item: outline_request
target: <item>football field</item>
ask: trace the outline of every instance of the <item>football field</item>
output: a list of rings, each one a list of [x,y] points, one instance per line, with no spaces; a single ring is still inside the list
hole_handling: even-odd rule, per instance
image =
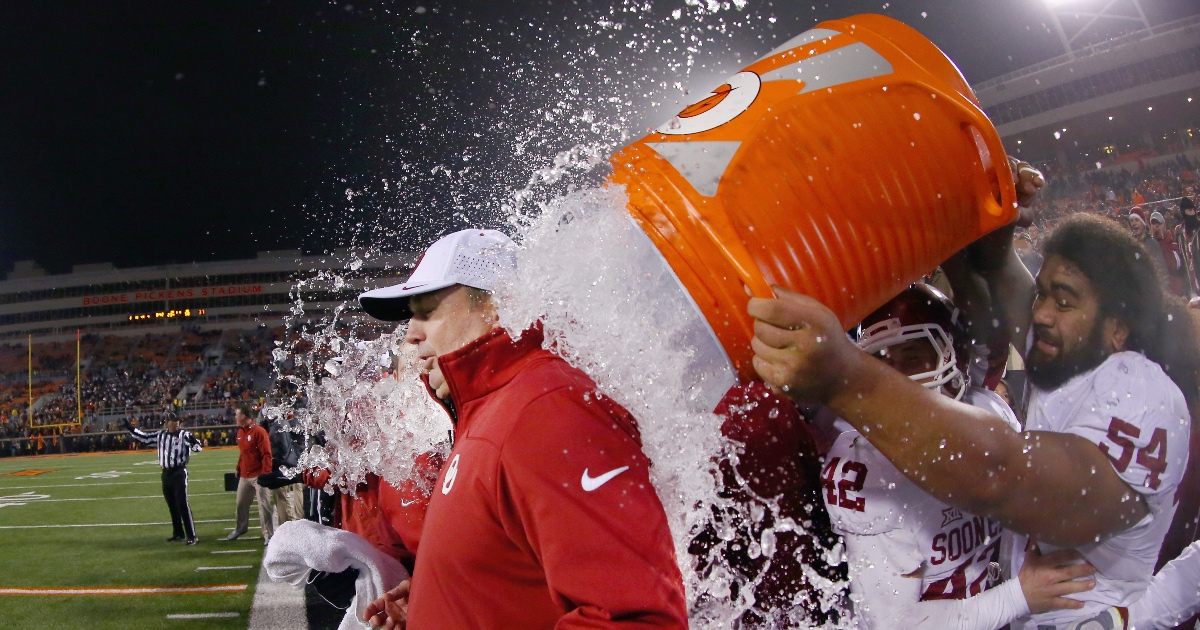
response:
[[[234,542],[222,540],[233,527],[234,493],[223,491],[223,473],[233,471],[238,453],[236,447],[194,453],[189,466],[189,498],[200,542],[196,546],[165,542],[172,532],[168,510],[161,491],[160,470],[152,450],[113,454],[0,459],[0,628],[79,627],[114,629],[143,628],[247,628],[263,551],[255,506],[251,508],[251,532]]]

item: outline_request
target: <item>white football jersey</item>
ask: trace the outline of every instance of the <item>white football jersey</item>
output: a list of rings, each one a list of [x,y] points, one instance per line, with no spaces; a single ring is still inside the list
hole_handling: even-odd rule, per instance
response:
[[[1190,417],[1182,393],[1158,365],[1135,351],[1111,354],[1099,367],[1075,377],[1053,392],[1029,387],[1026,430],[1077,434],[1098,446],[1109,458],[1114,469],[1131,488],[1143,496],[1150,513],[1135,526],[1100,541],[1077,548],[1097,570],[1095,589],[1071,597],[1085,602],[1084,609],[1054,611],[1033,616],[1023,627],[1058,626],[1091,616],[1111,606],[1128,606],[1143,594],[1150,580],[1162,543],[1174,515],[1176,489],[1184,473],[1189,453]],[[1024,556],[1013,553],[1012,575],[1018,574]],[[1015,537],[1013,549],[1023,549],[1024,537]],[[1041,543],[1043,554],[1058,548]]]
[[[870,536],[892,532],[899,535],[889,536],[888,555],[905,574],[922,569],[921,601],[940,599],[962,599],[976,595],[994,584],[999,576],[989,570],[990,563],[998,560],[1002,528],[998,522],[970,514],[941,502],[918,487],[906,477],[857,431],[851,430],[840,435],[826,457],[822,475],[822,493],[834,530],[844,536]],[[962,401],[987,410],[1004,419],[1015,430],[1021,430],[1016,417],[1000,397],[990,390],[971,387]],[[893,541],[907,541],[902,548]]]

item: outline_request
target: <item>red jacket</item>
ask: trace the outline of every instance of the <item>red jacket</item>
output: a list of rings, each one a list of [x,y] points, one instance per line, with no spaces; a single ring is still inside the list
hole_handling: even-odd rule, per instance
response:
[[[336,527],[360,535],[381,551],[400,561],[411,572],[418,547],[426,508],[433,479],[440,466],[441,458],[435,454],[425,454],[418,457],[414,466],[414,478],[397,488],[373,474],[368,474],[365,483],[359,485],[354,496],[340,492],[335,508],[334,523]],[[329,480],[328,470],[313,470],[304,472],[305,485],[322,490]]]
[[[649,479],[649,461],[640,448],[640,437],[633,418],[618,405],[597,395],[593,381],[543,348],[540,330],[528,330],[517,343],[499,329],[438,360],[457,411],[455,445],[435,484],[427,511],[410,594],[407,623],[412,630],[582,628],[687,628],[685,596],[664,511]]]
[[[829,601],[827,581],[837,583],[846,581],[846,565],[829,563],[839,542],[829,523],[829,516],[820,497],[820,461],[812,434],[793,403],[772,391],[759,381],[733,387],[713,412],[725,418],[721,433],[741,445],[736,467],[721,463],[725,486],[723,494],[746,505],[763,504],[762,499],[775,500],[781,518],[790,518],[804,528],[804,532],[775,531],[775,549],[770,558],[748,552],[761,540],[764,530],[775,525],[769,509],[758,523],[737,523],[737,539],[726,545],[724,556],[730,567],[741,575],[738,584],[745,584],[761,573],[762,578],[754,592],[757,610],[749,612],[741,620],[749,627],[767,627],[767,622],[781,622],[764,616],[757,611],[786,611],[799,606],[812,626],[824,625],[838,600]],[[717,540],[715,531],[708,530],[694,540],[689,550],[703,562]]]
[[[255,478],[263,474],[271,473],[272,467],[272,454],[269,436],[266,430],[260,426],[252,423],[249,428],[238,428],[236,439],[240,452],[236,470],[239,477],[246,478]]]

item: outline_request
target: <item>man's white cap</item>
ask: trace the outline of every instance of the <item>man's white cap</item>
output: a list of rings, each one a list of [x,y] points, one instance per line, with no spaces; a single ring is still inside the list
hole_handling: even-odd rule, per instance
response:
[[[412,317],[408,299],[414,296],[435,291],[455,285],[462,285],[492,292],[502,274],[512,271],[517,267],[512,239],[497,230],[466,229],[443,237],[432,244],[420,258],[411,276],[402,284],[376,289],[359,295],[360,306],[371,316],[386,321],[403,321]]]

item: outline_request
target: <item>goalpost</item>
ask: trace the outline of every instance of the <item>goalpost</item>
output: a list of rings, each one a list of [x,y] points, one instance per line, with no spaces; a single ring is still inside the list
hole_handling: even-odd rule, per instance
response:
[[[82,408],[81,385],[81,331],[76,329],[76,368],[75,372],[76,390],[76,414],[73,422],[35,425],[33,406],[34,402],[32,385],[33,379],[33,350],[32,335],[28,335],[27,386],[28,401],[27,414],[27,423],[31,429],[65,428],[81,426],[83,417]]]

